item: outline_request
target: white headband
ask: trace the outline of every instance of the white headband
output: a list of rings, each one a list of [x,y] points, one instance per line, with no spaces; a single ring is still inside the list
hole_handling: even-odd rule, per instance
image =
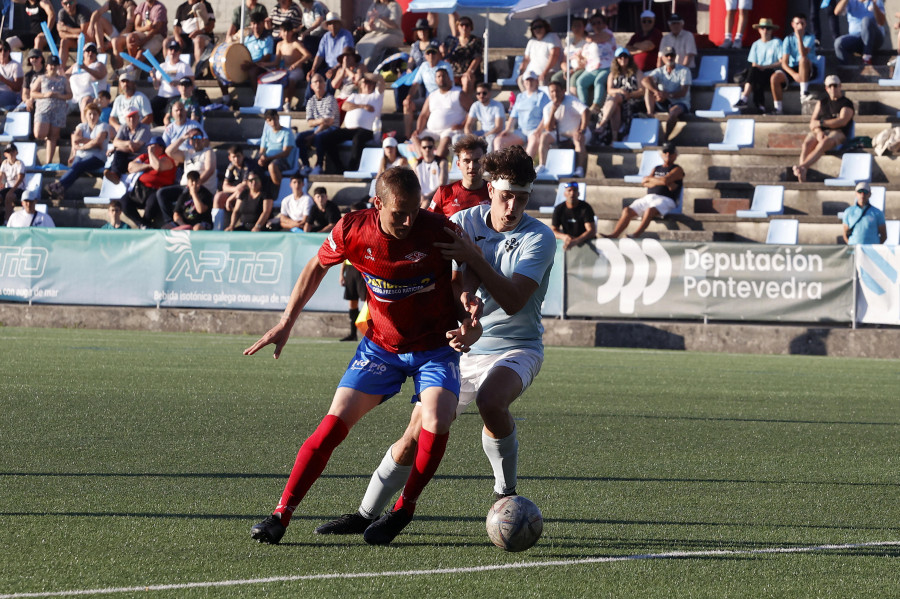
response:
[[[515,192],[524,192],[531,193],[533,188],[533,183],[529,183],[526,185],[518,185],[513,183],[507,179],[496,179],[498,180],[491,181],[492,187],[499,190]]]

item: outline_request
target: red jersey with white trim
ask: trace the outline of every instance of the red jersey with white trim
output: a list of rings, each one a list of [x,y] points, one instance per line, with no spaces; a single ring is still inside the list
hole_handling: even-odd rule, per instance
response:
[[[491,204],[486,182],[485,181],[479,189],[471,190],[464,188],[460,180],[451,184],[440,186],[433,196],[429,210],[448,217],[462,210],[480,205]]]
[[[423,210],[419,211],[408,236],[401,240],[385,234],[380,227],[377,210],[373,208],[345,214],[318,251],[318,258],[323,267],[337,264],[346,259],[363,275],[367,288],[367,300],[372,324],[366,334],[376,344],[393,353],[433,350],[447,345],[446,332],[457,327],[457,301],[451,287],[451,262],[443,258],[433,243],[452,241],[445,227],[464,235],[461,229],[444,217]]]

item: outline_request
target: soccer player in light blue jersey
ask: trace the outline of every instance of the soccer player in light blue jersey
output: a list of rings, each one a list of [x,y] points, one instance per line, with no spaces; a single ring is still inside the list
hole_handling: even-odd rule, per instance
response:
[[[532,159],[520,146],[513,146],[484,156],[484,171],[492,177],[488,184],[491,203],[459,212],[451,218],[472,240],[455,234],[453,243],[437,243],[446,257],[453,259],[457,265],[454,276],[462,277],[464,289],[475,290],[484,303],[481,337],[460,360],[461,385],[457,416],[474,400],[483,420],[482,445],[494,472],[494,499],[516,494],[518,443],[510,406],[528,387],[540,370],[543,359],[541,308],[547,290],[556,247],[556,240],[550,228],[525,213],[535,175]],[[404,435],[390,447],[372,477],[358,512],[344,515],[317,528],[317,534],[360,534],[383,512],[392,497],[401,490],[411,470],[421,427],[421,410],[415,409]]]

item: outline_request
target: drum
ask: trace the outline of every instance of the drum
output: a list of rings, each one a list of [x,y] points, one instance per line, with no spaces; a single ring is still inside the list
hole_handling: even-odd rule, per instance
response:
[[[247,82],[248,73],[241,68],[242,63],[251,61],[250,51],[241,43],[221,43],[215,47],[209,61],[211,71],[222,84],[229,85]]]
[[[288,71],[283,69],[278,69],[265,73],[258,78],[258,84],[275,84],[286,85],[288,81]]]

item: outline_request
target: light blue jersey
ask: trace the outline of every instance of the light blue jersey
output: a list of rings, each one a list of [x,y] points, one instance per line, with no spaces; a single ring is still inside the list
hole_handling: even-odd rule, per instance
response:
[[[526,276],[540,284],[524,307],[514,315],[508,315],[482,286],[476,294],[484,301],[484,314],[482,318],[483,335],[472,347],[471,354],[495,354],[518,348],[527,348],[543,352],[542,340],[541,307],[549,285],[550,274],[556,250],[556,241],[550,227],[525,214],[515,230],[499,233],[486,223],[490,210],[490,205],[481,205],[454,214],[450,219],[462,228],[481,249],[485,258],[496,271],[509,278],[517,273]]]

